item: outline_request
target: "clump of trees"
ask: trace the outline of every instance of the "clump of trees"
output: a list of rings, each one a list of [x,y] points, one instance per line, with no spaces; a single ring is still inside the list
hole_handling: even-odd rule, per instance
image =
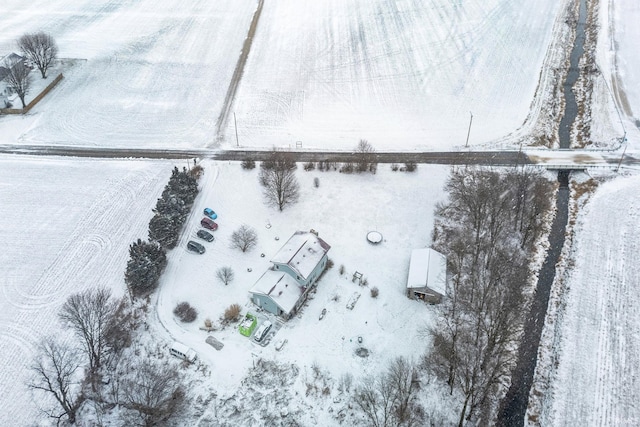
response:
[[[419,386],[417,371],[415,365],[407,359],[400,357],[392,361],[387,371],[381,373],[376,377],[368,377],[356,388],[353,398],[356,405],[365,417],[369,425],[376,427],[386,427],[426,425],[426,416],[423,409],[419,403],[417,397]]]
[[[179,235],[186,220],[189,214],[194,201],[198,193],[197,177],[201,170],[194,169],[195,172],[189,171],[185,168],[181,171],[174,167],[172,174],[161,196],[158,200],[156,206],[153,210],[154,214],[149,224],[149,239],[156,242],[165,249],[171,249],[175,247],[178,241]]]
[[[288,205],[298,202],[299,196],[299,184],[295,174],[297,166],[293,156],[289,153],[273,151],[267,159],[261,163],[261,168],[259,176],[259,181],[263,188],[263,193],[268,205],[276,207],[281,211]]]
[[[28,33],[23,35],[18,39],[17,43],[23,54],[30,62],[38,68],[41,73],[42,78],[45,79],[48,70],[58,56],[58,48],[56,43],[51,35],[43,32],[37,32],[35,33]]]
[[[115,299],[109,290],[101,288],[77,293],[70,296],[62,306],[59,315],[62,324],[76,336],[76,340],[64,341],[56,337],[45,337],[41,343],[31,365],[28,387],[38,395],[37,403],[43,411],[58,422],[67,421],[72,424],[77,422],[80,414],[85,413],[83,404],[91,402],[96,411],[104,411],[119,405],[118,413],[124,425],[154,426],[166,421],[186,404],[186,394],[183,379],[179,370],[165,367],[141,353],[137,347],[135,352],[125,350],[131,345],[133,334],[140,322],[140,312],[135,314],[125,299]]]
[[[543,233],[544,217],[551,207],[549,196],[553,186],[540,173],[527,169],[502,173],[480,168],[453,169],[445,188],[449,196],[448,202],[437,206],[433,236],[435,249],[447,255],[449,281],[446,298],[440,306],[438,325],[429,331],[433,341],[433,350],[426,357],[426,364],[441,378],[447,382],[452,394],[457,389],[465,398],[459,416],[459,427],[472,418],[475,424],[489,425],[493,423],[497,403],[516,360],[516,350],[521,337],[527,303],[524,292],[530,275],[528,265],[536,239]]]

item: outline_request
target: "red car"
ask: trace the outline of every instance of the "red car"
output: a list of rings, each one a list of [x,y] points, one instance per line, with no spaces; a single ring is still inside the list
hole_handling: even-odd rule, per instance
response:
[[[209,218],[207,217],[203,217],[205,218],[202,218],[200,223],[202,227],[213,231],[217,230],[218,226],[218,224]]]

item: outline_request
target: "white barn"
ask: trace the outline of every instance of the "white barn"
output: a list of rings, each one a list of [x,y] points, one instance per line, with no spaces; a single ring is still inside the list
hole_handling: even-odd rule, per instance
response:
[[[432,304],[440,303],[446,292],[446,257],[442,254],[430,248],[420,248],[412,251],[407,282],[407,296],[412,299],[419,299]]]

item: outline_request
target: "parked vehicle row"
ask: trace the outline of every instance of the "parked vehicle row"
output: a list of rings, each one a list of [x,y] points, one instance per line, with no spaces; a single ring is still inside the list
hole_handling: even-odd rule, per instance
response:
[[[198,230],[196,234],[198,238],[202,239],[208,242],[212,242],[214,238],[213,234],[206,230],[214,231],[218,229],[218,224],[214,221],[218,216],[215,211],[210,208],[205,208],[203,214],[206,216],[201,219],[200,224],[204,229]],[[190,251],[195,252],[199,254],[204,254],[206,250],[202,244],[192,240],[187,242],[187,249]]]

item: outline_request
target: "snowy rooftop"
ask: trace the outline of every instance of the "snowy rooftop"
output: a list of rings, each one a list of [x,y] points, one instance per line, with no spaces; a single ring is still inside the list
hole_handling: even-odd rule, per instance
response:
[[[442,254],[430,248],[413,249],[411,256],[409,274],[407,282],[407,288],[424,288],[425,286],[432,290],[444,295],[446,290],[446,257]]]
[[[290,313],[301,296],[302,290],[294,279],[288,274],[281,271],[271,270],[267,270],[258,280],[250,291],[250,293],[268,295],[285,313]]]
[[[272,263],[283,264],[287,265],[306,279],[330,248],[328,244],[313,233],[309,232],[297,231],[274,256],[271,261]]]

